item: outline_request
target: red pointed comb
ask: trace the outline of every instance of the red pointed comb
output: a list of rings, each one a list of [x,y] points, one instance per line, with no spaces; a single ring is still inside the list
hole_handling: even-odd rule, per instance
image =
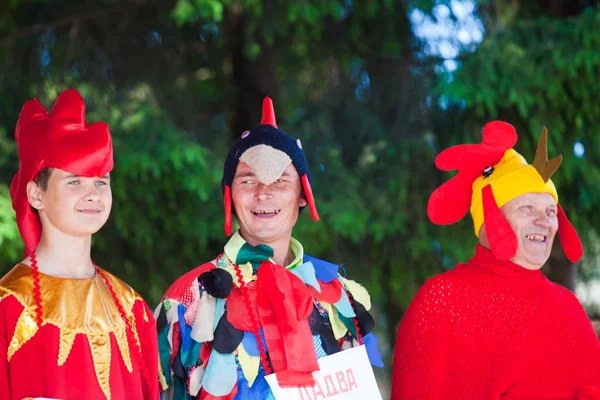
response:
[[[41,105],[37,99],[31,99],[25,103],[21,111],[15,132],[15,139],[19,142],[22,133],[31,131],[36,132],[36,129],[31,129],[32,126],[40,122],[47,123],[48,113],[45,107]]]
[[[74,89],[68,89],[60,94],[52,108],[48,122],[48,130],[51,134],[63,136],[84,131],[88,128],[85,119],[85,113],[86,107],[84,99],[78,91]]]
[[[483,139],[481,144],[469,144],[453,146],[441,152],[437,157],[435,161],[437,167],[443,171],[458,170],[457,175],[438,187],[432,194],[429,199],[427,208],[428,216],[433,223],[443,225],[455,223],[465,216],[469,210],[472,193],[472,184],[483,172],[488,167],[493,166],[501,160],[505,152],[516,144],[517,134],[513,126],[503,121],[491,121],[483,127]]]
[[[263,106],[261,124],[266,125],[270,125],[274,127],[274,128],[278,128],[276,122],[274,108],[272,100],[268,96],[263,99]]]

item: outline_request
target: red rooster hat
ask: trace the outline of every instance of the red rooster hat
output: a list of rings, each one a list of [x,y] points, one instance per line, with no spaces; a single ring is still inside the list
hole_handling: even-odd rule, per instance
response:
[[[26,188],[29,181],[35,181],[40,171],[46,168],[58,168],[79,176],[91,177],[107,175],[114,166],[112,141],[107,124],[101,121],[90,125],[85,121],[85,102],[77,90],[69,89],[59,95],[50,113],[34,98],[24,104],[14,132],[20,159],[19,168],[11,183],[10,193],[18,227],[25,245],[25,256],[30,255],[38,245],[41,235],[41,224],[39,216],[28,201]]]
[[[436,189],[430,197],[428,204],[428,216],[433,223],[441,225],[451,224],[461,220],[470,209],[473,220],[475,233],[478,237],[481,227],[485,223],[490,246],[494,254],[498,259],[506,261],[513,257],[517,250],[517,238],[511,227],[499,208],[511,200],[525,193],[550,193],[558,204],[558,234],[563,250],[570,261],[577,262],[583,255],[582,243],[559,203],[556,189],[550,178],[558,168],[562,160],[562,155],[548,161],[547,152],[547,131],[545,127],[542,132],[533,164],[528,164],[523,157],[512,148],[517,143],[517,134],[514,126],[502,121],[492,121],[483,127],[483,140],[481,144],[467,144],[454,146],[443,151],[438,155],[435,161],[437,167],[443,171],[458,170],[457,175]]]

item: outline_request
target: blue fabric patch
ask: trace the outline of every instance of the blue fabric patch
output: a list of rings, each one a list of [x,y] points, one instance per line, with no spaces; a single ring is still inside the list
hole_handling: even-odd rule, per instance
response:
[[[235,356],[233,353],[222,355],[212,348],[207,367],[202,378],[202,385],[207,392],[214,396],[226,396],[233,390],[234,386],[237,382],[237,376],[235,360]]]
[[[334,304],[339,313],[348,318],[352,318],[356,316],[349,299],[344,289],[342,289],[342,294],[340,300]]]
[[[380,352],[378,348],[378,339],[376,335],[372,332],[371,332],[366,335],[362,337],[369,360],[372,365],[379,368],[383,368],[384,364]]]
[[[178,313],[179,325],[181,337],[181,360],[183,361],[187,359],[188,353],[192,345],[191,332],[192,328],[186,323],[184,315],[186,311],[186,307],[182,304],[178,304]]]
[[[311,262],[306,262],[295,267],[290,271],[302,280],[302,282],[313,287],[320,293],[321,291],[320,285],[316,278],[316,274],[314,266]]]
[[[225,305],[226,303],[224,299],[216,299],[215,315],[214,320],[213,328],[213,332],[215,331],[218,324],[225,311]]]
[[[182,363],[185,368],[188,369],[195,365],[200,358],[200,349],[203,343],[199,343],[192,339],[192,344],[186,358],[183,358],[183,354],[182,357]]]
[[[304,254],[304,263],[311,262],[314,267],[317,279],[323,282],[328,283],[335,279],[338,275],[338,265],[316,258]]]
[[[322,343],[322,341],[320,335],[312,335],[314,347],[316,352],[317,358],[322,358],[327,356],[327,354],[323,348]]]
[[[244,376],[242,370],[239,368],[237,372],[238,376],[238,392],[234,400],[275,400],[270,388],[265,378],[264,370],[261,368],[252,386],[253,387],[248,387],[248,382]]]
[[[246,352],[251,356],[255,357],[260,356],[256,336],[251,332],[244,331],[244,336],[242,340],[242,344]],[[261,336],[262,342],[266,352],[268,352],[263,330],[264,329],[260,328],[259,332]]]

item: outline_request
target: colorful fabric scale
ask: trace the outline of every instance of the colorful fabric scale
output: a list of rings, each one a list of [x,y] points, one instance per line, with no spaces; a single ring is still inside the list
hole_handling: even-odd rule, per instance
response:
[[[225,247],[224,253],[211,263],[204,264],[175,282],[155,311],[158,330],[162,394],[164,399],[215,399],[226,400],[273,399],[272,393],[264,377],[275,370],[280,384],[312,384],[312,371],[318,370],[317,360],[359,344],[359,337],[366,347],[372,366],[383,367],[382,359],[377,346],[377,339],[373,332],[374,322],[368,311],[371,307],[369,293],[361,285],[338,275],[337,265],[304,255],[302,245],[292,237],[290,248],[296,259],[285,268],[276,265],[271,259],[273,252],[269,246],[251,246],[236,232]]]

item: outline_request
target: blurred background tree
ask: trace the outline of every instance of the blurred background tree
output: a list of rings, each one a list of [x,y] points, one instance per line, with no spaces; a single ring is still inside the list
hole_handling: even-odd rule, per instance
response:
[[[384,357],[390,366],[394,335],[403,312],[419,287],[429,277],[470,258],[475,240],[469,218],[452,227],[434,227],[427,219],[425,208],[430,191],[451,176],[434,169],[434,158],[443,148],[465,141],[479,141],[481,127],[491,119],[502,119],[514,124],[521,136],[516,148],[531,160],[542,126],[550,128],[549,154],[564,153],[563,165],[555,177],[563,205],[584,240],[587,253],[580,265],[571,265],[557,248],[545,270],[552,279],[574,290],[578,281],[598,279],[600,244],[598,238],[599,152],[597,144],[599,111],[597,78],[599,74],[600,12],[594,0],[525,0],[323,0],[319,1],[247,0],[6,0],[0,7],[0,156],[0,267],[4,273],[20,260],[22,249],[7,189],[19,163],[12,134],[22,103],[35,96],[50,108],[59,92],[71,86],[80,89],[88,105],[88,121],[108,121],[114,140],[116,164],[113,174],[114,207],[109,223],[94,238],[94,260],[129,283],[153,306],[175,277],[218,254],[223,247],[221,178],[223,161],[231,142],[260,121],[262,97],[273,97],[280,128],[301,139],[309,161],[322,222],[316,224],[303,215],[295,233],[310,254],[343,264],[348,276],[364,283],[373,295]],[[375,371],[385,392],[389,370]]]

